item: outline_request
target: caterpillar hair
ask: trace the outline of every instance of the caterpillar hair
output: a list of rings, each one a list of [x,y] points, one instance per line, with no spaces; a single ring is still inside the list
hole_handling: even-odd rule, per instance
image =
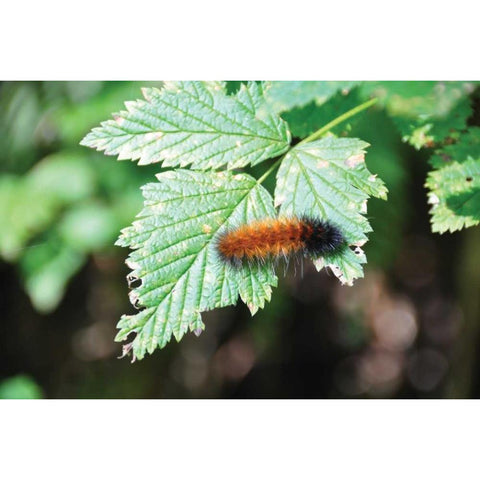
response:
[[[284,258],[288,260],[291,256],[318,257],[338,251],[345,245],[345,240],[340,230],[334,225],[318,218],[307,216],[300,217],[270,218],[253,222],[225,232],[219,236],[216,246],[220,259],[233,266],[239,267],[245,262],[257,262],[262,263],[270,259]]]

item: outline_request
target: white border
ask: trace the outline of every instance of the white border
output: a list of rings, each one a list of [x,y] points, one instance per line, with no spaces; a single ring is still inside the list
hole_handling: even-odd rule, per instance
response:
[[[459,0],[453,3],[354,1],[330,2],[265,2],[249,0],[233,3],[216,1],[134,2],[29,2],[18,0],[2,5],[0,80],[172,79],[319,79],[480,80],[480,63],[478,59],[478,19],[474,2]],[[478,401],[431,402],[233,401],[115,401],[42,401],[28,402],[2,401],[0,405],[2,468],[5,478],[127,478],[131,479],[158,478],[289,478],[356,478],[404,479],[409,478],[470,478],[478,476],[476,439],[472,436],[478,431]]]
[[[224,79],[383,80],[387,79],[406,80],[480,80],[480,64],[478,60],[478,16],[473,2],[465,0],[432,3],[407,0],[400,2],[361,1],[345,0],[338,2],[244,0],[236,3],[227,3],[219,0],[160,2],[123,2],[83,0],[74,4],[62,2],[17,0],[2,5],[0,80],[111,80]]]
[[[470,401],[261,401],[165,401],[2,401],[0,405],[2,431],[0,447],[2,454],[2,472],[13,473],[4,478],[60,478],[64,479],[107,478],[143,479],[147,478],[270,479],[345,478],[392,479],[418,478],[453,479],[476,478],[478,469],[476,433],[479,429],[478,402]]]

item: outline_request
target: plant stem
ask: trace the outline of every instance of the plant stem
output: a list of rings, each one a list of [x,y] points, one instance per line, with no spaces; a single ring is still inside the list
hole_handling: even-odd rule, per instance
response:
[[[286,154],[281,157],[257,180],[258,185],[259,184],[260,184],[270,175],[273,170],[275,170],[284,158]]]
[[[341,123],[364,110],[375,104],[378,100],[377,98],[373,98],[359,105],[339,116],[300,142],[298,144],[302,144],[316,140],[336,126]]]
[[[359,105],[339,116],[333,120],[322,127],[311,135],[307,137],[297,144],[299,145],[316,140],[325,134],[328,133],[331,129],[355,115],[375,104],[378,100],[377,98],[373,98]],[[271,173],[274,169],[275,170],[291,149],[281,157],[258,179],[257,183],[261,184]]]

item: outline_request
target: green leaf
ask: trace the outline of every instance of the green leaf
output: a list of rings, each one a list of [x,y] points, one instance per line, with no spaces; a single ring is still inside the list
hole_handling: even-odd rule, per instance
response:
[[[27,243],[33,236],[48,226],[53,220],[58,207],[58,203],[54,193],[48,190],[42,191],[30,188],[28,184],[28,177],[23,177],[11,175],[3,175],[0,179],[0,256],[9,261],[15,261],[22,254]]]
[[[266,100],[275,112],[280,113],[291,109],[304,106],[311,102],[315,102],[319,106],[340,90],[347,91],[359,82],[349,81],[276,81],[274,82],[268,82],[265,94]]]
[[[318,270],[325,266],[329,266],[342,283],[351,284],[355,278],[363,276],[361,264],[367,261],[360,247],[367,241],[366,233],[371,231],[370,224],[363,215],[366,211],[366,202],[370,195],[385,199],[388,191],[382,181],[368,171],[364,162],[364,150],[369,144],[357,139],[327,137],[320,140],[298,145],[288,152],[283,161],[277,174],[277,185],[275,193],[275,205],[280,205],[280,215],[299,215],[306,214],[326,219],[339,227],[349,245],[355,247],[353,251],[348,248],[341,252],[315,261]]]
[[[444,146],[441,150],[437,150],[434,155],[430,156],[429,162],[434,168],[439,169],[457,163],[461,163],[468,159],[469,157],[474,158],[480,157],[480,127],[472,127],[460,136],[457,142],[451,145]]]
[[[137,94],[141,87],[160,87],[162,82],[77,82],[83,87],[80,91],[76,88],[72,88],[71,82],[66,82],[64,87],[69,93],[76,96],[69,102],[63,97],[64,104],[49,112],[50,128],[54,128],[58,140],[65,144],[78,144],[78,139],[83,137],[106,117],[123,106],[125,99]]]
[[[383,109],[372,108],[367,111],[360,122],[354,124],[351,136],[365,140],[371,145],[368,149],[368,165],[370,170],[375,172],[384,182],[388,190],[388,202],[373,198],[368,203],[368,217],[374,232],[370,237],[365,249],[370,267],[387,269],[392,267],[397,258],[402,243],[397,240],[402,237],[405,221],[409,216],[412,208],[410,195],[408,195],[407,180],[409,169],[407,165],[410,155],[410,150],[406,145],[402,144],[392,120]]]
[[[118,230],[124,225],[119,224],[113,208],[103,203],[91,200],[71,207],[64,215],[58,223],[58,229],[59,235],[62,241],[76,251],[88,254],[89,252],[96,251],[111,245],[118,234]]]
[[[466,122],[472,111],[468,96],[473,90],[475,82],[364,82],[361,88],[365,95],[376,95],[384,105],[402,135],[403,140],[418,149],[443,141],[449,137],[454,137],[462,130],[466,128]]]
[[[185,166],[191,164],[194,169],[217,169],[226,164],[230,169],[256,164],[285,152],[290,142],[290,134],[284,121],[270,111],[263,98],[263,87],[253,82],[242,86],[235,96],[228,96],[222,83],[215,82],[166,82],[163,89],[143,88],[144,99],[126,103],[127,110],[114,115],[114,119],[102,123],[100,127],[95,128],[82,140],[81,144],[104,151],[108,155],[119,155],[119,159],[139,160],[139,164],[143,165],[162,161],[164,166]]]
[[[0,383],[0,399],[39,399],[43,397],[43,393],[41,389],[37,384],[30,376],[22,374],[7,378]]]
[[[23,176],[4,175],[0,180],[0,255],[9,261],[17,260],[22,254],[24,248],[32,238],[50,226],[63,208],[73,203],[79,202],[93,194],[96,182],[94,170],[89,157],[68,151],[64,151],[45,157]]]
[[[293,136],[300,138],[304,138],[310,135],[339,116],[352,109],[363,102],[358,93],[358,89],[356,88],[349,92],[339,91],[321,104],[313,101],[302,107],[297,107],[283,113],[282,117],[288,124]],[[362,118],[365,112],[363,114],[357,115],[350,119],[348,123],[343,123],[332,129],[331,133],[337,134],[350,128],[352,123],[356,123]]]
[[[461,136],[456,144],[448,146],[441,150],[431,159],[431,163],[438,168],[430,172],[425,185],[429,189],[428,201],[432,206],[430,211],[431,215],[432,231],[442,233],[448,231],[452,232],[480,224],[480,127],[471,127],[468,132]]]
[[[2,171],[8,171],[22,174],[37,158],[36,149],[39,143],[38,130],[42,116],[42,107],[39,97],[39,93],[34,82],[2,82],[0,90],[0,147],[2,167]]]
[[[469,98],[465,97],[458,102],[447,115],[438,117],[428,114],[422,115],[415,118],[408,118],[397,116],[393,117],[394,122],[402,134],[402,140],[410,144],[417,149],[427,146],[431,146],[439,143],[448,138],[454,138],[458,137],[460,131],[465,130],[468,118],[472,112]]]
[[[24,177],[29,189],[46,194],[54,195],[58,203],[62,205],[78,202],[92,195],[96,186],[96,181],[94,169],[91,160],[90,155],[85,155],[72,151],[64,150],[59,152],[46,156],[31,169],[26,177]]]
[[[25,288],[35,309],[42,313],[49,313],[57,307],[64,295],[68,282],[78,271],[82,266],[86,258],[84,254],[75,250],[68,244],[60,242],[55,232],[48,232],[43,242],[26,249],[19,262],[22,272]]]
[[[131,280],[140,279],[142,284],[131,291],[130,297],[133,304],[145,308],[135,315],[124,315],[118,324],[119,330],[116,341],[124,341],[131,332],[137,333],[132,345],[134,355],[140,359],[158,347],[163,348],[173,335],[179,341],[188,330],[197,331],[204,328],[200,312],[235,304],[239,295],[253,314],[270,299],[272,286],[276,285],[277,279],[271,266],[247,266],[236,269],[220,261],[215,246],[216,236],[225,230],[256,219],[275,216],[271,195],[249,175],[233,175],[227,172],[196,172],[185,170],[175,170],[157,174],[158,182],[143,186],[144,208],[133,225],[123,230],[117,244],[134,249],[126,263],[132,268]]]

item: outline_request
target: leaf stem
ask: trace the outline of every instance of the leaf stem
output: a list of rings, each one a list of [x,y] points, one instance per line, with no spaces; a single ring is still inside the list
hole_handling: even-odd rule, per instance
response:
[[[373,98],[349,110],[325,125],[315,132],[298,143],[297,145],[304,144],[318,139],[322,136],[330,131],[331,129],[355,115],[375,104],[378,100],[378,98]],[[275,170],[291,149],[290,149],[276,161],[256,182],[260,184]]]
[[[378,98],[373,98],[359,105],[339,116],[300,142],[298,144],[302,144],[316,140],[322,136],[336,126],[341,123],[364,110],[375,104],[378,100]]]
[[[257,179],[257,183],[260,184],[272,173],[272,171],[276,169],[278,165],[279,165],[286,155],[281,156],[258,180]]]

